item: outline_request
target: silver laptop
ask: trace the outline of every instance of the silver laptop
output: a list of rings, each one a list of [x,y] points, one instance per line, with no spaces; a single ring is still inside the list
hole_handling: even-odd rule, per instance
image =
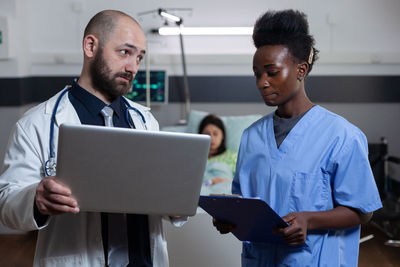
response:
[[[205,135],[180,133],[147,131],[97,126],[62,124],[59,130],[57,165],[57,177],[70,188],[82,211],[114,212],[125,213],[175,215],[194,215],[198,204],[199,196],[210,144],[210,137]]]

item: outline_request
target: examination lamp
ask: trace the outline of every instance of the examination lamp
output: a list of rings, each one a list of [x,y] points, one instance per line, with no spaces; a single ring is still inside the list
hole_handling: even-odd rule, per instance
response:
[[[169,13],[164,9],[160,9],[162,8],[158,9],[158,11],[159,15],[165,18],[174,22],[178,25],[182,24],[183,21],[182,18],[179,17],[170,13]]]

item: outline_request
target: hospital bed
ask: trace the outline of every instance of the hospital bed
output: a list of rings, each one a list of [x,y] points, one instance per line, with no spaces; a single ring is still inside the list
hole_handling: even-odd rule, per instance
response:
[[[212,224],[212,217],[199,208],[196,215],[190,218],[182,227],[178,228],[174,227],[169,222],[164,222],[164,230],[167,241],[170,261],[170,266],[177,267],[183,267],[187,266],[196,267],[222,267],[227,266],[232,267],[241,266],[241,255],[242,245],[240,241],[231,234],[221,235]],[[249,126],[255,121],[263,116],[259,114],[239,116],[219,116],[224,123],[226,132],[226,145],[228,149],[237,152],[239,147],[241,137],[243,130]],[[167,131],[194,133],[198,133],[198,127],[201,121],[209,113],[204,111],[192,110],[189,115],[187,125],[172,126],[164,127],[160,130]]]

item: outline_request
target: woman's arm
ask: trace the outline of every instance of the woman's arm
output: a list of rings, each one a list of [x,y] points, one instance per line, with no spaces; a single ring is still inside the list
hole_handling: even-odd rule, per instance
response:
[[[319,229],[340,229],[351,228],[359,225],[363,222],[359,213],[353,209],[343,206],[339,206],[331,210],[318,212],[293,212],[283,217],[284,221],[291,225],[285,228],[277,229],[277,233],[290,245],[298,245],[304,243],[307,235],[307,231]]]

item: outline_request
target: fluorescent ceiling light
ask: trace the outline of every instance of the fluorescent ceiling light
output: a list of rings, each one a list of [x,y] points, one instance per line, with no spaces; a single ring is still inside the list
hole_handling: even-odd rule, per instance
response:
[[[179,35],[180,31],[184,35],[252,35],[253,31],[253,27],[180,27],[182,28],[176,27],[160,27],[157,32],[161,35]]]

